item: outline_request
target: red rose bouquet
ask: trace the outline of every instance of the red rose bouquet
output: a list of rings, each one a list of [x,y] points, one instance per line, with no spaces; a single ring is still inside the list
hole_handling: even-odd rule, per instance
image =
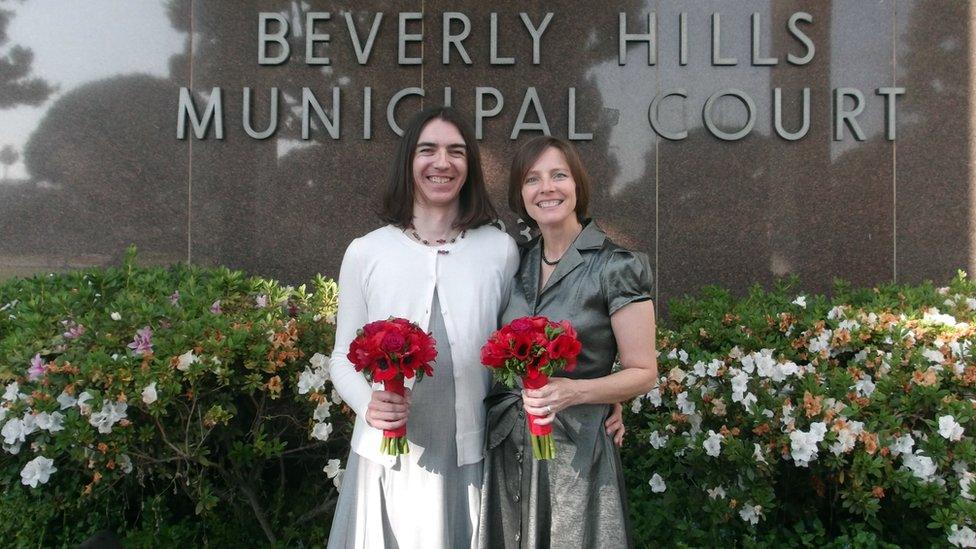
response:
[[[514,387],[516,378],[520,378],[525,389],[537,389],[545,386],[552,374],[559,370],[572,371],[581,348],[574,329],[568,321],[555,323],[543,316],[517,318],[492,334],[481,350],[482,363],[491,369],[495,378],[510,387]],[[552,430],[551,424],[537,426],[538,416],[527,415],[534,457],[541,460],[552,459],[556,453],[551,434]]]
[[[357,332],[357,336],[350,345],[347,356],[357,371],[363,371],[370,382],[383,382],[384,390],[404,396],[404,380],[416,376],[418,381],[425,375],[433,376],[431,364],[437,356],[436,343],[433,337],[421,330],[419,326],[405,319],[392,317],[388,320],[371,322]],[[394,430],[384,430],[381,451],[388,455],[398,455],[408,453],[409,447],[406,438],[406,425]]]

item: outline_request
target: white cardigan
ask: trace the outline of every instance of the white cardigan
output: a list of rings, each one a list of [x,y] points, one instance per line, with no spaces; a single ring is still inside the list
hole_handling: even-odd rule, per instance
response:
[[[480,362],[480,348],[497,326],[499,312],[508,298],[510,287],[519,262],[519,255],[513,239],[493,226],[484,226],[469,231],[452,245],[448,254],[438,254],[436,249],[420,244],[389,224],[352,241],[344,254],[339,279],[339,303],[335,344],[330,363],[331,379],[338,393],[357,415],[351,443],[353,451],[363,457],[388,466],[394,465],[397,458],[380,454],[382,432],[366,424],[365,416],[373,389],[382,389],[382,384],[369,385],[362,372],[357,372],[347,357],[349,345],[364,324],[393,316],[405,318],[428,330],[435,287],[451,348],[455,380],[458,466],[475,463],[483,458],[485,410],[483,402],[490,385],[490,373]],[[414,380],[407,380],[406,387],[412,387]]]

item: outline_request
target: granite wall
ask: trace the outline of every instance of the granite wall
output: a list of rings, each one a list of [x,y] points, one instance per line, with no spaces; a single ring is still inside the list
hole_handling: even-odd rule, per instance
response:
[[[484,111],[482,148],[490,187],[509,231],[520,238],[523,228],[505,208],[504,188],[509,158],[521,139],[537,134],[542,116],[554,136],[593,135],[577,142],[595,183],[593,214],[616,240],[649,253],[656,272],[659,301],[714,283],[738,290],[796,272],[812,290],[826,290],[835,276],[860,284],[947,278],[959,268],[972,269],[973,68],[973,9],[967,3],[938,0],[860,1],[617,1],[600,8],[589,2],[514,3],[415,1],[140,1],[0,0],[0,271],[2,277],[116,262],[129,242],[137,245],[145,262],[220,264],[297,283],[318,272],[335,277],[348,240],[379,225],[373,211],[397,138],[387,113],[400,123],[421,106],[442,102],[448,86],[454,106],[471,115]],[[189,89],[200,113],[218,87],[223,113],[223,139],[212,122],[204,138],[176,138],[181,88]],[[263,12],[281,15],[265,28],[272,35],[287,21],[291,55],[281,64],[259,64],[259,15]],[[323,123],[312,123],[308,140],[302,137],[302,88],[309,88],[329,116],[339,93],[337,139]],[[863,94],[863,110],[836,140],[835,92],[850,87]],[[630,33],[646,33],[648,14],[656,19],[656,62],[649,66],[647,42],[628,42],[622,64],[618,42],[621,13]],[[329,65],[309,63],[305,53],[308,12],[330,12],[313,30],[331,35],[313,53],[329,57]],[[731,141],[715,136],[740,130],[749,121],[747,105],[733,97],[719,97],[705,110],[710,95],[738,89],[752,102],[753,124],[746,137]],[[256,131],[278,124],[270,138],[248,137],[243,122],[244,88],[251,90],[251,127]],[[401,53],[421,63],[400,63],[399,16],[412,11],[423,15],[405,19],[405,34],[420,34]],[[369,59],[360,64],[350,22],[363,45],[381,12]],[[809,125],[803,137],[792,141],[781,136],[801,129],[803,88],[809,88]],[[451,34],[470,33],[444,60],[444,19]],[[534,63],[532,33],[551,11]],[[886,117],[889,88],[905,88],[893,103],[895,117]],[[654,97],[660,97],[657,133],[648,119]],[[416,87],[426,96],[408,95],[389,108],[398,91]],[[540,100],[519,116],[532,87]],[[277,116],[270,109],[272,88],[280,92]],[[268,42],[265,52],[273,58],[282,46]],[[852,110],[856,99],[845,97],[840,108]],[[666,95],[681,88],[687,97]]]

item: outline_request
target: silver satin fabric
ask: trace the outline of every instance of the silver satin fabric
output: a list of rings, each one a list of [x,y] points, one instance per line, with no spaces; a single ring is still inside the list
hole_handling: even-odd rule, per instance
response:
[[[557,454],[552,461],[536,461],[533,456],[518,386],[513,391],[496,383],[486,399],[488,428],[479,538],[480,548],[615,548],[632,546],[624,481],[619,453],[602,425],[610,412],[610,405],[578,405],[556,413],[553,434]],[[538,290],[541,250],[538,239],[523,250],[521,263],[507,308],[502,315],[502,325],[522,316],[541,315],[555,321],[569,320],[576,329],[583,347],[574,372],[555,374],[578,379],[591,379],[609,375],[618,350],[611,328],[610,314],[627,304],[652,298],[652,277],[646,256],[617,247],[592,221],[585,224],[584,229],[561,260],[542,291]]]

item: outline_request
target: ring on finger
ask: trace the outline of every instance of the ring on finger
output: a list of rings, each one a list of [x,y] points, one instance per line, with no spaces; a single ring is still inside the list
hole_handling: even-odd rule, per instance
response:
[[[551,405],[546,405],[546,407],[548,414],[552,414],[553,412]]]

